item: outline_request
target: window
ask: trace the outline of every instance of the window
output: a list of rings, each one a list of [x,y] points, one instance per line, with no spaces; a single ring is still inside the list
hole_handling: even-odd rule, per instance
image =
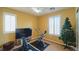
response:
[[[49,34],[58,35],[60,35],[60,16],[52,16],[54,17],[50,17],[49,20]]]
[[[4,33],[8,33],[15,32],[16,19],[16,16],[14,14],[8,13],[4,13]]]

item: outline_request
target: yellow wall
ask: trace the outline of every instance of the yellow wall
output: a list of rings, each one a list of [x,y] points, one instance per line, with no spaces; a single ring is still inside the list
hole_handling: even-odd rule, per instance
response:
[[[37,27],[37,17],[33,15],[29,15],[31,14],[21,12],[7,8],[0,8],[0,16],[1,14],[0,19],[0,45],[1,45],[9,41],[11,41],[15,40],[15,33],[5,34],[3,34],[3,21],[2,17],[3,19],[2,15],[4,12],[8,12],[11,13],[16,14],[17,18],[17,28],[32,28],[32,33],[33,31],[32,36],[32,37],[36,37],[37,36],[37,32],[35,30]],[[2,33],[2,34],[1,35],[1,33]]]
[[[3,38],[2,35],[3,37],[2,28],[2,10],[4,9],[0,8],[0,45],[5,41],[1,39]]]
[[[55,16],[60,15],[61,17],[61,28],[64,23],[64,19],[67,17],[69,17],[74,30],[75,30],[76,24],[75,12],[75,8],[68,8],[70,9],[66,9],[52,13],[47,14],[42,16],[39,16],[39,21],[38,22],[40,23],[38,23],[40,31],[43,32],[45,30],[49,31],[48,30],[48,20],[50,16]],[[47,36],[48,39],[46,40],[53,41],[54,41],[60,44],[63,44],[62,40],[59,40],[57,36],[47,34],[46,38]]]

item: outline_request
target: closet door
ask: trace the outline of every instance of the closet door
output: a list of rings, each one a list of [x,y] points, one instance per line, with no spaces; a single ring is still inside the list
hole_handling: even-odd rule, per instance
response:
[[[77,49],[79,52],[79,8],[77,8],[76,15],[76,27],[77,25],[76,30],[76,37],[77,41],[76,39],[77,45]]]

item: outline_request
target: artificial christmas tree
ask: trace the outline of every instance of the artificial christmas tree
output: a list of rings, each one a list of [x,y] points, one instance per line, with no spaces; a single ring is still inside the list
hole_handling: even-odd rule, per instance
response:
[[[65,48],[69,46],[67,45],[72,46],[76,46],[76,37],[71,25],[71,24],[68,17],[66,17],[65,22],[61,31],[61,33],[59,39],[62,39],[64,43],[65,44],[66,44]]]

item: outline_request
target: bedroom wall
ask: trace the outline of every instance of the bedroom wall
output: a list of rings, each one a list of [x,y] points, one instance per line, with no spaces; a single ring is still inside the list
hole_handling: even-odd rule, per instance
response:
[[[61,17],[61,29],[63,24],[64,24],[64,19],[67,17],[69,17],[72,25],[73,29],[76,30],[76,21],[75,12],[75,8],[68,8],[70,9],[66,9],[52,13],[47,14],[42,16],[39,16],[39,18],[38,23],[39,21],[38,25],[39,23],[39,28],[42,33],[45,29],[46,30],[48,31],[48,20],[50,16],[55,16],[60,15]],[[62,40],[58,40],[60,39],[56,36],[52,35],[50,35],[47,33],[46,39],[47,37],[46,41],[47,40],[61,44],[63,44],[63,41]]]
[[[15,33],[5,34],[3,34],[3,18],[2,20],[3,16],[2,18],[4,12],[8,12],[11,13],[16,14],[17,18],[17,28],[29,28],[27,27],[32,28],[33,34],[32,32],[32,37],[36,37],[37,35],[37,33],[35,29],[37,28],[37,17],[33,15],[31,15],[27,13],[22,12],[11,9],[7,8],[0,8],[0,45],[1,45],[9,41],[14,41],[15,39]]]
[[[0,46],[2,44],[4,40],[1,38],[3,38],[2,35],[3,37],[2,28],[2,14],[3,10],[4,9],[0,8]]]

